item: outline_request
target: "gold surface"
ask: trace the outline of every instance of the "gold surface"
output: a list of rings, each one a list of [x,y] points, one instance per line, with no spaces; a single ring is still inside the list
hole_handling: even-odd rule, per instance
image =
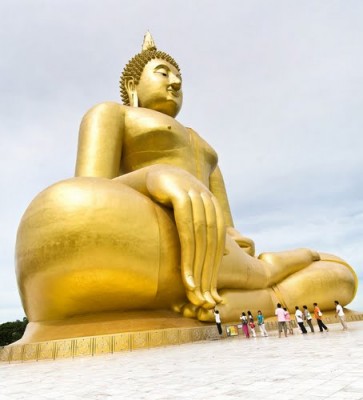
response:
[[[145,38],[142,52],[135,56],[126,67],[121,79],[121,91],[126,105],[110,102],[97,105],[85,115],[80,126],[76,177],[56,183],[39,194],[28,207],[19,226],[16,247],[16,271],[21,300],[30,323],[20,344],[64,338],[72,338],[128,331],[134,323],[141,334],[132,336],[132,346],[143,347],[147,340],[143,332],[146,324],[149,329],[156,329],[167,320],[178,320],[178,327],[189,327],[191,321],[213,321],[212,308],[218,305],[223,322],[238,320],[241,310],[249,308],[255,315],[260,308],[266,317],[273,315],[277,301],[292,309],[296,305],[318,303],[324,310],[333,309],[335,298],[344,306],[354,299],[358,281],[353,269],[344,261],[334,256],[304,249],[254,256],[254,242],[240,234],[234,227],[227,196],[216,152],[197,132],[180,124],[175,118],[183,104],[182,80],[178,64],[167,54],[157,50],[149,33]],[[71,348],[55,349],[56,354],[77,353],[79,347],[89,353],[108,345],[74,341]],[[27,357],[33,357],[34,349],[30,347],[25,349]],[[51,354],[49,348],[42,348],[44,354]],[[161,339],[156,335],[151,339],[156,342]]]

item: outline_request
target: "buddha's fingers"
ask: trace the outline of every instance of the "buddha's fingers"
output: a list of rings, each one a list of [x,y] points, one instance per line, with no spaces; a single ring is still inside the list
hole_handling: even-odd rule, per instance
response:
[[[181,273],[183,282],[186,289],[186,292],[189,299],[193,304],[197,300],[188,292],[192,292],[197,288],[194,279],[194,272],[193,267],[195,251],[195,245],[194,230],[192,222],[193,218],[193,210],[191,200],[188,194],[183,192],[176,197],[173,203],[175,219],[178,231],[181,248]]]
[[[175,220],[179,236],[181,251],[181,274],[187,297],[192,304],[209,308],[214,306],[215,302],[211,294],[211,285],[214,274],[215,254],[217,247],[217,231],[215,206],[211,199],[212,195],[206,186],[187,172],[178,168],[162,166],[162,172],[159,165],[149,171],[146,180],[146,188],[153,198],[162,204],[173,207]]]
[[[202,272],[201,285],[202,293],[207,302],[202,306],[205,308],[213,308],[216,304],[211,294],[211,288],[213,273],[213,269],[217,246],[217,222],[215,206],[212,200],[210,195],[207,193],[202,193],[201,196],[203,200],[205,212],[207,239],[206,237],[207,244],[203,266]]]
[[[201,305],[206,302],[201,292],[201,278],[203,265],[205,257],[206,247],[207,243],[206,232],[206,220],[205,216],[204,203],[199,192],[194,191],[192,188],[189,192],[189,196],[191,200],[193,216],[192,223],[194,231],[195,248],[193,268],[193,275],[196,288],[195,288],[193,296],[199,299],[199,303],[196,305]],[[195,302],[192,303],[196,304]]]
[[[213,196],[212,200],[215,206],[217,226],[217,246],[214,263],[213,270],[211,285],[211,293],[215,301],[218,303],[222,302],[222,298],[219,295],[217,291],[217,282],[219,269],[221,264],[224,253],[226,236],[226,230],[224,218],[223,211],[218,202]]]

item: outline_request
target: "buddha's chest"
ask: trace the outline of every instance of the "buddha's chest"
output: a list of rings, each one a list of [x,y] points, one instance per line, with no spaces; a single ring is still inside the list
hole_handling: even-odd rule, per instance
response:
[[[208,178],[210,173],[214,168],[217,162],[217,156],[215,152],[206,142],[190,129],[186,128],[174,119],[166,115],[151,110],[141,109],[134,109],[126,116],[125,123],[125,133],[123,144],[123,166],[124,172],[129,172],[139,168],[158,163],[163,163],[178,166],[188,171],[199,178],[204,181]]]
[[[125,130],[126,134],[124,138],[123,149],[124,156],[134,153],[149,151],[163,152],[171,151],[190,146],[190,140],[188,130],[180,124],[174,119],[166,115],[151,110],[143,109],[134,109],[126,116],[125,125]]]

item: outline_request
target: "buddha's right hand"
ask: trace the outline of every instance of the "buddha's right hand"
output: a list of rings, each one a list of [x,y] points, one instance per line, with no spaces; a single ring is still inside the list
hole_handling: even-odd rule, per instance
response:
[[[208,309],[212,308],[222,300],[217,292],[217,277],[224,251],[225,243],[225,224],[222,209],[214,195],[194,176],[182,169],[166,165],[155,165],[149,168],[145,176],[146,189],[152,198],[164,205],[173,209],[181,246],[181,271],[187,297],[192,304]]]

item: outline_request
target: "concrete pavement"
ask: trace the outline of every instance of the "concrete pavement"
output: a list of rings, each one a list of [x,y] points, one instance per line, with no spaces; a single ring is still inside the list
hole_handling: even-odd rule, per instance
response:
[[[6,364],[0,364],[0,400],[52,400],[56,399],[77,400],[85,399],[94,400],[123,399],[127,398],[152,400],[153,399],[280,399],[347,399],[354,400],[363,399],[363,321],[349,322],[349,331],[343,331],[340,324],[329,324],[329,332],[302,335],[295,329],[295,335],[278,338],[276,331],[270,332],[270,336],[246,339],[240,335],[220,340],[213,340],[152,349],[80,358]]]

